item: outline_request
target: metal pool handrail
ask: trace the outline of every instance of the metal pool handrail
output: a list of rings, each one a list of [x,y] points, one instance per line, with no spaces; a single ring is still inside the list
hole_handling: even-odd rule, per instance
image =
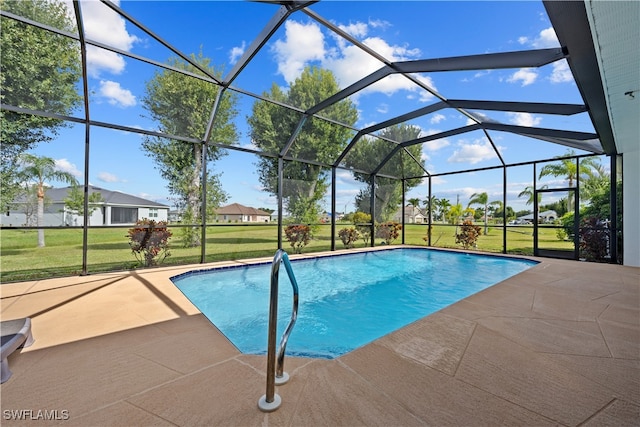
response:
[[[275,410],[281,405],[281,399],[279,395],[275,393],[275,385],[281,385],[286,383],[289,379],[289,375],[283,371],[284,359],[286,346],[289,336],[297,318],[298,306],[298,285],[291,266],[287,253],[282,249],[278,249],[275,254],[272,265],[271,276],[270,301],[268,335],[267,366],[266,394],[259,399],[258,405],[259,409],[265,412],[270,412]],[[277,371],[276,368],[276,340],[279,267],[283,262],[293,289],[293,307],[290,321],[281,339],[277,357]]]

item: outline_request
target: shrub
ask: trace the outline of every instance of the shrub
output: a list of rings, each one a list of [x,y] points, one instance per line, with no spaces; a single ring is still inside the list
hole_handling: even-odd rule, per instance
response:
[[[363,212],[357,211],[352,216],[352,221],[360,235],[366,246],[368,246],[370,241],[371,233],[371,225],[370,227],[371,219],[371,215]]]
[[[163,261],[168,256],[170,256],[168,241],[173,233],[167,229],[167,221],[162,221],[158,222],[145,218],[136,222],[136,227],[129,229],[127,235],[132,252],[136,259],[146,267],[151,266]]]
[[[481,232],[481,227],[474,224],[469,220],[465,220],[460,226],[460,232],[456,236],[456,244],[461,244],[465,250],[471,247],[475,247],[478,238]]]
[[[286,238],[290,244],[294,251],[294,253],[301,253],[303,248],[308,244],[311,239],[311,228],[307,225],[289,225],[284,228]]]
[[[558,221],[563,228],[565,236],[565,239],[573,240],[575,235],[574,230],[574,224],[575,216],[574,212],[569,212],[561,216]]]
[[[567,238],[567,233],[565,229],[563,228],[557,228],[556,231],[556,235],[557,239],[561,241],[565,241]]]
[[[353,228],[344,228],[339,231],[338,234],[342,242],[346,248],[353,248],[355,242],[359,237],[359,233],[357,229]]]
[[[587,261],[602,262],[606,262],[606,259],[609,254],[609,230],[607,224],[595,217],[586,217],[581,222],[579,231],[580,239],[579,246],[581,254]]]
[[[399,232],[402,228],[402,225],[398,223],[391,221],[387,221],[389,222],[382,223],[377,226],[376,233],[376,237],[381,238],[387,245],[399,237]]]

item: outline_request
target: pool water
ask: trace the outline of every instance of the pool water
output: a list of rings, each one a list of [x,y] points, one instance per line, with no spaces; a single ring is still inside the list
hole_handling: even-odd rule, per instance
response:
[[[287,344],[286,355],[326,358],[334,358],[353,350],[535,265],[534,261],[503,257],[414,248],[402,248],[290,261],[299,286],[299,303],[298,318]],[[197,308],[230,339],[239,350],[248,354],[266,354],[271,263],[255,265],[194,271],[170,278],[174,283]],[[278,342],[291,317],[292,289],[286,271],[281,267],[279,277]]]

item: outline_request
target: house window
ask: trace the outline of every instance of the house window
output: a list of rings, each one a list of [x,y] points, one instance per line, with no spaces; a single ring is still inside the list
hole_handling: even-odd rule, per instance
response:
[[[111,207],[111,224],[128,224],[135,223],[138,218],[138,208]]]
[[[150,208],[149,211],[149,218],[157,218],[158,216],[158,209],[156,208]]]

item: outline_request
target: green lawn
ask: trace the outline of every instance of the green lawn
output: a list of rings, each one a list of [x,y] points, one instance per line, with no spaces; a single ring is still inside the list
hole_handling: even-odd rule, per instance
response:
[[[37,230],[0,230],[0,261],[1,283],[80,274],[82,269],[82,229],[68,228],[45,229],[46,247],[37,248]],[[277,226],[265,224],[249,225],[219,225],[207,227],[206,262],[272,256],[277,248]],[[127,228],[97,228],[88,230],[87,271],[91,273],[132,269],[140,266],[128,246]],[[179,229],[175,226],[171,230],[174,234],[171,240],[171,256],[165,259],[163,265],[199,263],[202,248],[182,248]],[[510,227],[507,236],[508,253],[533,254],[533,227]],[[304,250],[305,253],[331,250],[331,225],[319,225],[314,238]],[[432,229],[432,246],[455,248],[455,227],[435,224]],[[487,236],[481,235],[478,241],[477,251],[502,252],[502,227],[492,227]],[[555,229],[540,228],[540,246],[547,248],[572,249],[571,243],[559,241],[555,236]],[[407,224],[405,228],[405,243],[415,245],[425,245],[426,225]],[[336,249],[343,249],[343,243],[336,237]],[[335,231],[347,227],[351,224],[338,224]],[[282,246],[291,253],[291,247],[285,241]],[[355,246],[364,247],[365,243],[360,239]]]

